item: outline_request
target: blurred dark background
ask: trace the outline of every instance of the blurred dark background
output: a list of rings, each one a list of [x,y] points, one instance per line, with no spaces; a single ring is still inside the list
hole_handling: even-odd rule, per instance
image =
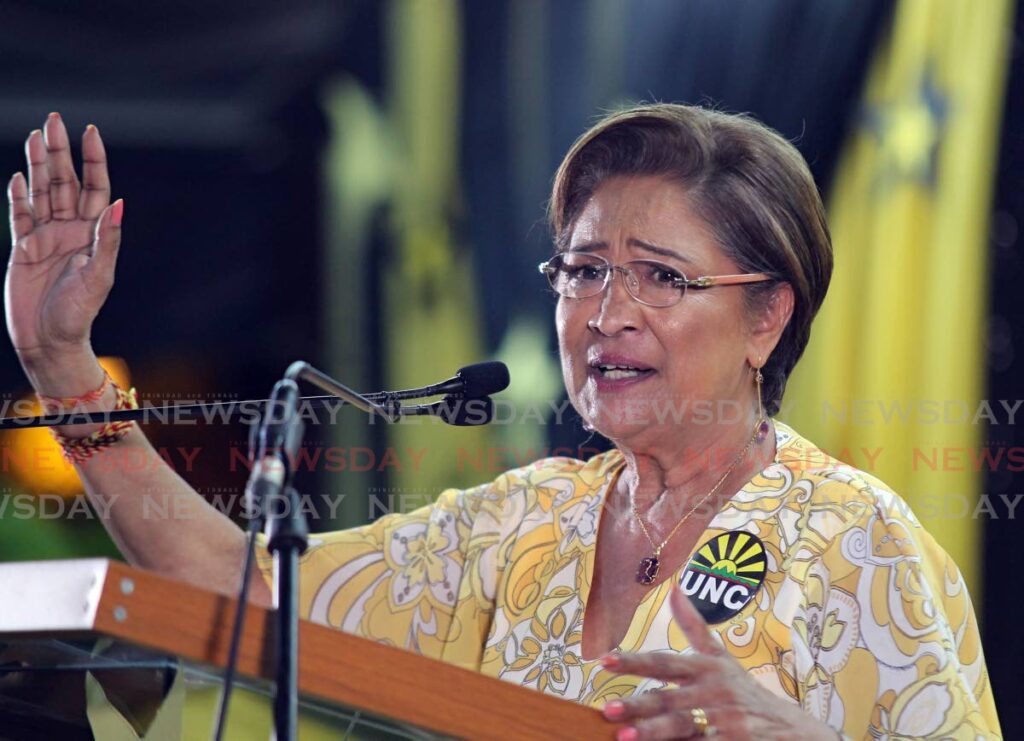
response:
[[[554,169],[573,140],[602,112],[639,99],[701,103],[751,113],[797,144],[829,202],[845,144],[865,119],[865,90],[873,62],[892,40],[898,3],[887,1],[728,0],[389,2],[318,0],[142,4],[119,1],[102,3],[0,2],[0,172],[24,169],[22,143],[51,110],[60,110],[75,140],[87,123],[99,125],[107,147],[115,193],[126,201],[118,282],[94,329],[97,352],[122,359],[141,393],[152,402],[261,398],[289,363],[301,357],[364,390],[419,385],[446,377],[461,364],[490,356],[511,361],[510,404],[534,404],[562,393],[549,317],[553,305],[534,267],[552,250],[543,211]],[[575,423],[452,431],[428,427],[399,434],[343,416],[335,425],[313,425],[309,445],[376,451],[375,466],[343,475],[314,464],[299,482],[304,491],[347,496],[317,528],[355,524],[374,516],[362,503],[367,492],[433,497],[439,485],[479,483],[493,472],[474,463],[484,450],[501,450],[504,463],[560,447],[599,446]],[[1011,2],[990,42],[1004,49],[989,141],[997,165],[987,174],[994,191],[980,243],[988,335],[979,339],[978,370],[988,399],[1021,399],[1021,261],[1017,226],[1024,217],[1024,83],[1019,12]],[[1024,658],[1011,577],[1020,563],[1016,520],[981,519],[973,581],[993,685],[1007,738],[1024,734],[1016,672]],[[237,493],[247,474],[225,451],[244,445],[246,430],[237,425],[150,429],[158,446],[202,450],[185,477],[209,495]],[[0,559],[114,553],[93,522],[0,518]],[[0,389],[10,401],[29,392],[13,352],[0,352]],[[383,465],[379,450],[419,448],[425,439],[436,444],[423,467]],[[5,463],[0,480],[5,492],[46,494],[46,486]],[[978,480],[979,491],[1012,495],[1021,490],[1009,470],[992,470]],[[1004,425],[986,436],[1004,446],[1024,445],[1018,426]],[[76,494],[62,482],[64,501]]]

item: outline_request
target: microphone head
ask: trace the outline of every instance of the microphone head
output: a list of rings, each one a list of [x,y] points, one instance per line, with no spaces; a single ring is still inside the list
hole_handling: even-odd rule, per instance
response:
[[[486,425],[492,420],[494,412],[493,401],[488,397],[464,399],[454,399],[449,396],[443,401],[430,406],[436,408],[436,415],[449,425],[460,426],[475,426]]]
[[[477,399],[495,394],[507,388],[510,382],[510,376],[507,366],[499,361],[488,361],[463,367],[456,373],[456,377],[462,384],[461,397],[468,399]]]

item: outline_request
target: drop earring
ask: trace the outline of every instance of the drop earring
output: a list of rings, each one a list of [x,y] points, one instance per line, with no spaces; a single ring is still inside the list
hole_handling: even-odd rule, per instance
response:
[[[762,444],[767,437],[770,431],[770,424],[768,419],[764,412],[762,392],[763,376],[761,369],[763,366],[761,357],[758,358],[758,366],[754,368],[758,403],[758,419],[756,428],[755,439],[756,444]]]

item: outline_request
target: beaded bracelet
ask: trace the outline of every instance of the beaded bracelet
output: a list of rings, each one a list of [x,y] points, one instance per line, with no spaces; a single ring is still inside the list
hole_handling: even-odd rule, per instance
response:
[[[100,387],[83,395],[74,397],[53,397],[40,394],[36,394],[39,400],[44,409],[56,407],[59,410],[68,410],[80,405],[97,401],[103,396],[107,389],[113,382],[110,376],[104,368],[104,377]]]
[[[52,434],[61,447],[63,457],[71,463],[83,463],[101,450],[110,446],[124,438],[135,424],[131,421],[115,421],[103,424],[99,429],[87,436],[79,438],[68,438],[51,428]],[[126,392],[115,385],[113,387],[117,396],[114,411],[139,408],[137,391],[133,388]]]

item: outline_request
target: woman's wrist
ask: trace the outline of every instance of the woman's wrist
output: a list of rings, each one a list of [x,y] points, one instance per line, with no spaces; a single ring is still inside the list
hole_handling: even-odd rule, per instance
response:
[[[114,409],[118,397],[90,345],[86,344],[63,348],[59,354],[34,354],[28,357],[24,353],[19,353],[23,368],[29,380],[43,404],[44,414],[71,411],[95,412]],[[101,430],[104,426],[97,423],[55,427],[54,432],[68,440],[85,438]]]
[[[28,379],[37,393],[49,397],[71,397],[80,396],[99,387],[103,382],[105,375],[94,352],[89,344],[64,348],[60,353],[35,353],[27,354],[19,353],[19,358]]]

